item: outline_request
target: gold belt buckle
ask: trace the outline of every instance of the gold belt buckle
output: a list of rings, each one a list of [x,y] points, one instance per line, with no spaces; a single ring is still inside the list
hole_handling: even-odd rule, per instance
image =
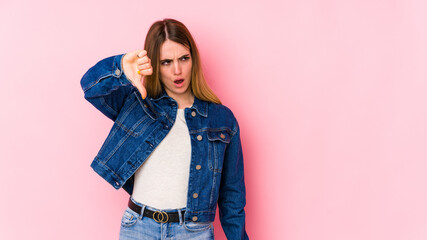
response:
[[[168,222],[169,218],[168,214],[166,212],[160,211],[155,211],[153,214],[153,219],[157,222],[164,223]]]

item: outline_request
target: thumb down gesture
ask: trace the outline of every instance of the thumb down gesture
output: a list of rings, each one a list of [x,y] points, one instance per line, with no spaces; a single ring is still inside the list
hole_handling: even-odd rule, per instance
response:
[[[146,89],[143,85],[144,80],[145,76],[152,75],[153,71],[151,64],[151,59],[147,55],[147,50],[136,50],[125,54],[123,58],[123,70],[126,76],[137,89],[140,93],[142,98],[145,99],[147,95]]]

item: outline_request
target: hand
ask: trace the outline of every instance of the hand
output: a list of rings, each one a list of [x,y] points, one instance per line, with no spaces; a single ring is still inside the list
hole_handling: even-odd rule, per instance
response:
[[[128,53],[127,52],[123,58],[123,70],[126,76],[137,89],[140,93],[144,100],[147,95],[146,89],[143,85],[144,77],[150,75],[154,72],[151,65],[151,59],[148,58],[146,50],[137,50]]]

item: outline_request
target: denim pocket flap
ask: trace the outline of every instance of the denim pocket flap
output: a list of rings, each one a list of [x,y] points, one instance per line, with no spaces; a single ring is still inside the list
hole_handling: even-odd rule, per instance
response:
[[[208,131],[207,134],[208,140],[213,141],[221,141],[225,143],[229,143],[230,141],[230,134],[229,132],[225,130],[220,130],[222,131]]]

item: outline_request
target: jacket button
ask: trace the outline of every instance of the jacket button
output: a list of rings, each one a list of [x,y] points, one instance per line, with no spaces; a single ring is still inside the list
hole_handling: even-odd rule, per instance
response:
[[[120,185],[116,180],[115,184],[118,186]]]
[[[192,221],[197,221],[198,219],[198,217],[197,216],[193,216]]]
[[[201,141],[203,138],[201,135],[198,135],[197,138],[197,140]]]
[[[144,104],[144,107],[147,108],[148,107],[147,104]]]
[[[225,136],[222,132],[220,135],[221,140],[222,139],[226,138],[225,137]]]
[[[196,165],[196,170],[200,170],[201,169],[201,165]]]
[[[194,111],[193,110],[191,114],[194,118],[196,116],[196,112]]]
[[[198,198],[198,193],[193,193],[193,198]]]
[[[115,71],[115,75],[119,76],[121,72],[119,71],[121,70],[117,69]]]

